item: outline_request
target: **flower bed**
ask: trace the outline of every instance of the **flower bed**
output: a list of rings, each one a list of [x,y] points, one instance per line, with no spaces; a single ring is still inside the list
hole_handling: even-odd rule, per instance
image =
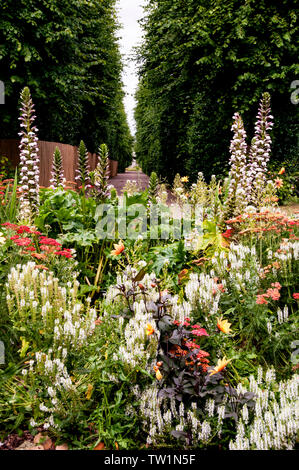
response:
[[[270,148],[267,119],[271,119],[269,97],[264,97],[261,103],[254,143],[248,152],[241,116],[235,115],[229,177],[226,181],[211,180],[208,185],[199,174],[197,184],[190,186],[187,178],[177,176],[173,193],[178,205],[177,212],[163,205],[163,192],[154,173],[150,179],[150,191],[138,192],[120,198],[108,184],[108,148],[101,145],[99,166],[94,174],[89,172],[84,143],[80,144],[80,192],[64,188],[59,155],[53,168],[54,188],[40,189],[37,176],[32,182],[34,198],[29,197],[25,170],[18,187],[16,178],[1,195],[0,276],[1,313],[0,318],[1,361],[0,372],[0,410],[2,426],[0,436],[3,449],[25,446],[16,435],[22,434],[29,448],[110,449],[216,449],[233,450],[294,449],[298,428],[298,304],[299,300],[298,269],[299,245],[298,230],[299,214],[285,215],[275,206],[276,188],[266,171]],[[128,227],[130,236],[121,236]]]

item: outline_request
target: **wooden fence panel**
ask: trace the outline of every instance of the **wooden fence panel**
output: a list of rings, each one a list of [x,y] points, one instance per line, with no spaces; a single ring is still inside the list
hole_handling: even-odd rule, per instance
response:
[[[66,144],[44,141],[39,141],[38,143],[40,160],[40,185],[44,187],[50,186],[51,173],[53,160],[53,155],[56,147],[58,147],[62,155],[64,173],[66,181],[75,183],[76,171],[78,167],[78,147]],[[7,157],[14,167],[18,165],[20,160],[19,151],[19,140],[13,139],[0,139],[0,156],[2,155]],[[117,161],[109,160],[110,177],[117,175]],[[97,155],[89,153],[89,162],[91,171],[95,170],[97,163]]]

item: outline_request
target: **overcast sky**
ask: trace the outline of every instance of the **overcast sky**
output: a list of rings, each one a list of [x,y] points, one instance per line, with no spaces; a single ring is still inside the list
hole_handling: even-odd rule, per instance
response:
[[[127,59],[131,56],[133,47],[141,43],[142,31],[137,21],[143,16],[143,10],[142,5],[145,5],[145,0],[118,0],[119,21],[124,26],[119,32],[119,36],[121,36],[120,44],[121,52],[124,56],[124,60],[126,60],[126,65],[124,69],[123,78],[126,93],[125,100],[125,107],[127,114],[130,127],[133,134],[135,133],[134,110],[135,105],[134,94],[135,93],[138,81],[136,64],[132,63],[133,62],[128,63]]]

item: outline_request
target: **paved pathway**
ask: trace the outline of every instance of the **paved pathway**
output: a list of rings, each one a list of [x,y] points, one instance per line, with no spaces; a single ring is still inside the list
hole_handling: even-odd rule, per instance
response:
[[[121,173],[114,177],[109,180],[109,184],[113,185],[117,191],[120,196],[122,193],[123,188],[128,180],[130,181],[135,180],[138,186],[143,190],[145,190],[148,186],[149,181],[149,177],[142,172],[140,171],[126,171],[125,173]]]
[[[299,214],[299,204],[297,203],[291,203],[291,204],[283,206],[278,207],[289,216],[296,214]]]

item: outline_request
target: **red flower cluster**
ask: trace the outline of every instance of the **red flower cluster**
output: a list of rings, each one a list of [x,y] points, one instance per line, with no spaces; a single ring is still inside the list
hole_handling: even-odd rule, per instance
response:
[[[67,258],[72,258],[72,250],[70,249],[66,249],[65,247],[65,249],[54,252],[55,255],[58,255],[63,256]]]
[[[191,325],[192,333],[193,335],[198,336],[209,336],[205,329],[201,327],[202,326],[195,324],[197,325]],[[173,324],[177,326],[179,326],[181,325],[185,327],[189,327],[190,325],[190,318],[185,318],[184,322],[182,323],[178,321],[173,321]]]
[[[209,355],[209,353],[201,349],[200,345],[199,345],[193,340],[188,340],[187,338],[183,338],[181,346],[177,345],[173,345],[169,352],[172,355],[176,357],[184,357],[192,353],[190,360],[187,358],[185,362],[186,366],[196,366],[201,368],[203,372],[206,372],[209,366],[209,361],[207,358]],[[190,325],[190,318],[186,318],[184,322],[182,323],[178,321],[173,321],[173,325],[187,327],[191,326],[192,331],[191,334],[198,337],[205,336],[209,336],[205,329],[198,324]]]
[[[16,245],[21,246],[27,246],[31,245],[32,241],[32,240],[26,237],[22,238],[19,238],[13,239],[13,241]]]
[[[41,245],[57,246],[61,246],[61,244],[54,239],[43,236],[40,236],[39,242],[40,240]]]
[[[193,342],[183,342],[182,347],[178,345],[174,345],[169,352],[172,356],[174,356],[178,358],[187,356],[190,352],[194,352],[194,354],[190,360],[186,359],[185,362],[186,366],[196,366],[201,368],[203,372],[207,372],[209,365],[209,360],[206,358],[209,357],[209,353],[201,349],[200,350],[200,346]],[[182,349],[185,347],[187,349]]]
[[[61,249],[61,243],[54,239],[45,236],[30,227],[23,225],[18,225],[7,222],[2,224],[2,226],[8,229],[12,230],[17,233],[10,238],[16,246],[24,247],[24,254],[29,254],[31,251],[31,256],[38,259],[47,259],[47,254],[53,254],[58,256],[62,256],[66,258],[72,258],[72,250],[67,248]],[[23,234],[26,234],[26,237],[22,237]],[[28,238],[31,234],[32,238]]]
[[[192,328],[192,334],[196,336],[209,336],[209,335],[203,327],[202,329],[200,325],[194,325],[190,327]]]
[[[227,229],[223,234],[222,232],[222,237],[229,238],[227,239],[231,238],[232,234],[233,236],[234,230],[232,229]]]
[[[187,327],[190,326],[190,320],[191,322],[190,318],[185,318],[185,321],[183,322],[183,326]],[[178,325],[180,325],[180,322],[175,323]]]

